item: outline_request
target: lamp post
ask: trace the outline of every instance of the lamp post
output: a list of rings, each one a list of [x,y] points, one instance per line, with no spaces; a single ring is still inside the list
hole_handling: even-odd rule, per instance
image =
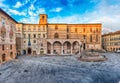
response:
[[[86,44],[85,46],[86,40],[86,36],[84,34],[83,43],[83,48],[85,51],[86,48]]]

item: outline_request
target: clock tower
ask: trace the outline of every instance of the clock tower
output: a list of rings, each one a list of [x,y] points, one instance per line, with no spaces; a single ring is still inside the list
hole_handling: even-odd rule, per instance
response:
[[[47,24],[47,15],[45,14],[40,14],[40,17],[39,24]]]

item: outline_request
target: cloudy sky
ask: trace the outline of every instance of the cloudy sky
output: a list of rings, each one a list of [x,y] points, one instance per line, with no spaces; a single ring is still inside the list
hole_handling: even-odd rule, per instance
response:
[[[103,32],[106,32],[120,30],[120,0],[0,0],[0,8],[1,8],[9,14],[15,19],[19,22],[32,23],[38,23],[39,19],[39,14],[48,14],[48,22],[51,23],[102,23],[103,27]]]

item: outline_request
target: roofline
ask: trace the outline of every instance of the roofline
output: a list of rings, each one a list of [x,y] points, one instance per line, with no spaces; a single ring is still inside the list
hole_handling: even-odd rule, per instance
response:
[[[73,24],[61,23],[53,23],[41,24],[37,23],[39,24],[30,23],[26,23],[18,22],[18,24],[22,24],[31,25],[103,25],[100,23],[90,23],[86,24],[88,23],[78,24]]]
[[[110,32],[102,35],[103,36],[115,35],[120,34],[120,30],[114,32]]]
[[[74,24],[70,23],[72,24],[66,23],[47,23],[50,24],[59,24],[57,25],[61,24],[72,25],[92,25],[94,24],[99,25],[97,24],[102,25],[102,23],[78,23]]]
[[[6,15],[11,18],[14,22],[19,23],[14,19],[2,9],[0,7],[0,12],[4,13]]]

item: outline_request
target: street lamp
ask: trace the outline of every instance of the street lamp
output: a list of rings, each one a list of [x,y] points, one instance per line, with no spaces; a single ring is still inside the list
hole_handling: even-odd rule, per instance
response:
[[[83,47],[84,51],[86,47],[85,42],[86,44],[86,36],[84,34],[83,43]]]

